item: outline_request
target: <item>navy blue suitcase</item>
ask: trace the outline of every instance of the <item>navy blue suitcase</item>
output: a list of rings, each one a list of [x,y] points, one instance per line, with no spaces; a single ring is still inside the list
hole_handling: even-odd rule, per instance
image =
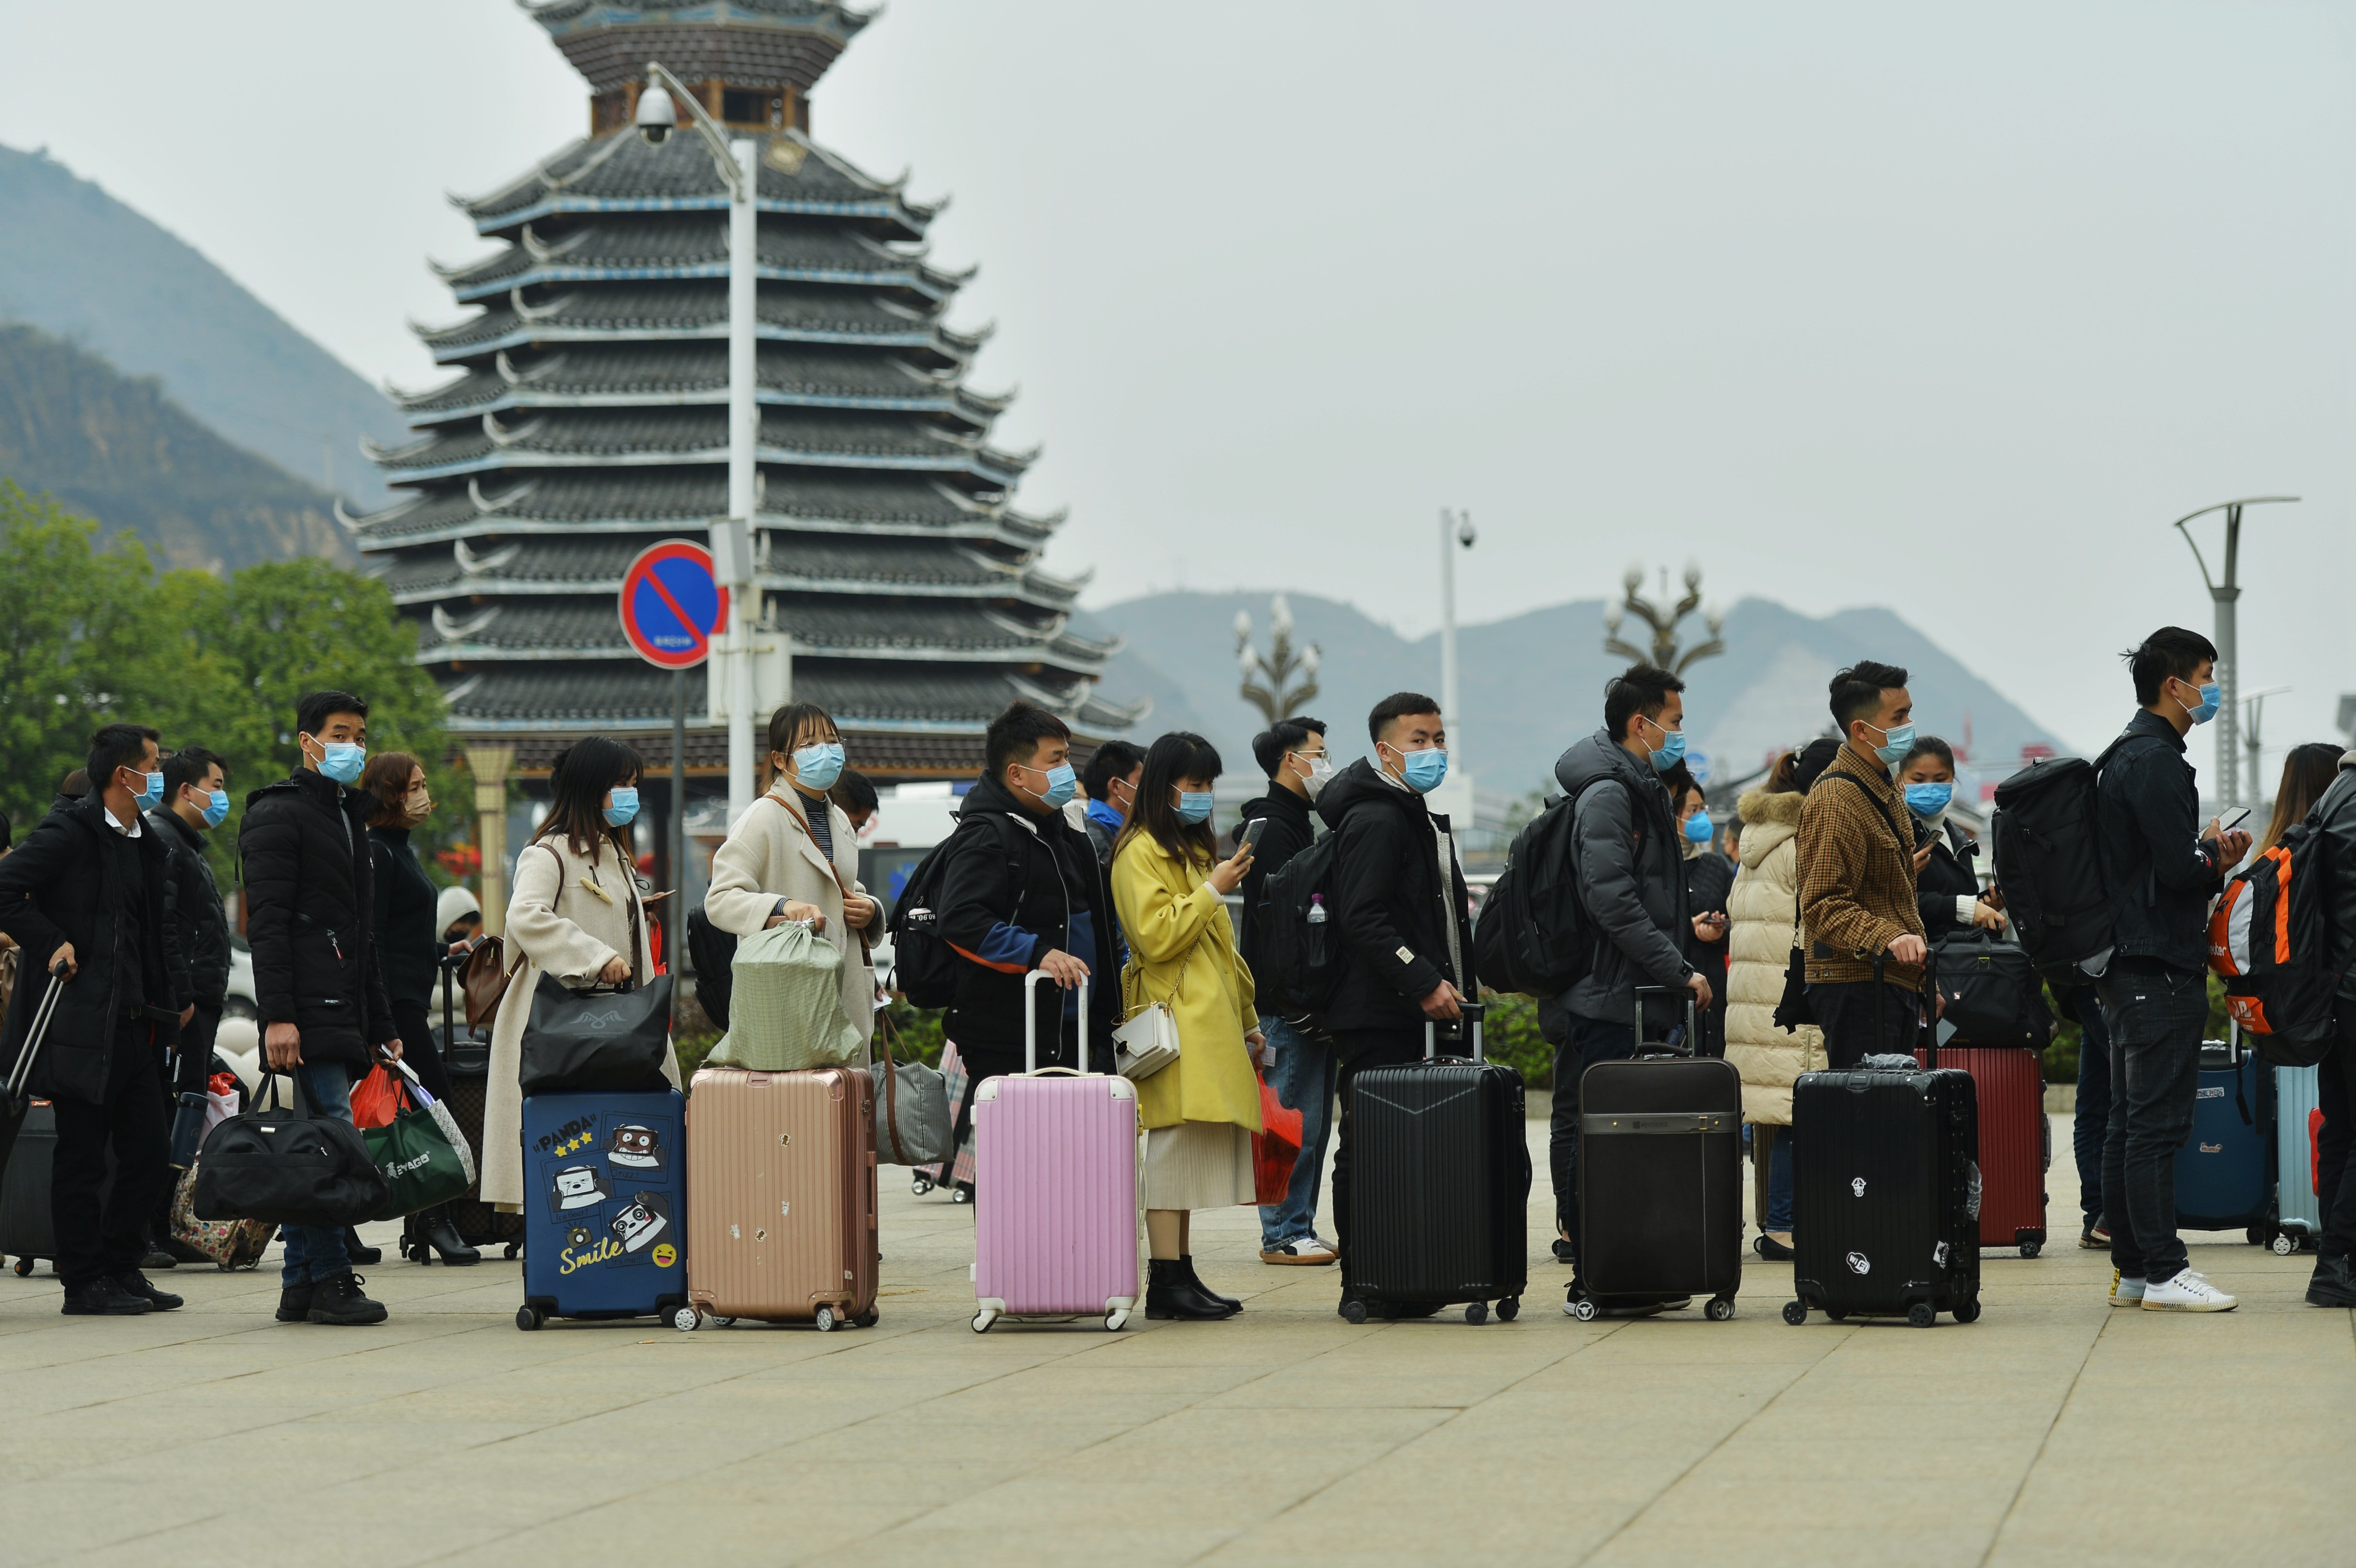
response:
[[[2253,1244],[2266,1245],[2273,1238],[2268,1214],[2272,1195],[2274,1115],[2271,1076],[2254,1053],[2240,1051],[2237,1042],[2207,1040],[2202,1043],[2191,1133],[2177,1155],[2175,1168],[2177,1223],[2179,1231],[2242,1231]]]
[[[524,1303],[517,1316],[519,1328],[536,1329],[549,1317],[607,1319],[668,1316],[687,1305],[683,1095],[669,1090],[638,1093],[552,1093],[526,1097],[521,1113],[525,1186]]]

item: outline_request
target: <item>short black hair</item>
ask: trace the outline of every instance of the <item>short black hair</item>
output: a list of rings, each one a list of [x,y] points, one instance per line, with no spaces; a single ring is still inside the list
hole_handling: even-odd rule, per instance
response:
[[[1145,750],[1130,741],[1116,739],[1104,741],[1096,748],[1081,775],[1081,782],[1089,801],[1104,801],[1112,780],[1124,779],[1141,766],[1146,754]]]
[[[1394,720],[1406,716],[1426,713],[1440,714],[1440,703],[1428,696],[1411,691],[1398,691],[1384,699],[1374,707],[1368,717],[1369,739],[1380,744],[1386,728]]]
[[[1899,766],[1900,772],[1923,756],[1937,756],[1952,773],[1955,766],[1955,759],[1952,747],[1941,738],[1933,736],[1920,736],[1901,760]]]
[[[165,776],[165,799],[166,806],[176,802],[182,788],[200,782],[211,767],[219,765],[221,769],[225,786],[229,772],[225,762],[217,754],[200,745],[183,746],[165,759],[163,769]]]
[[[845,767],[828,794],[830,800],[849,816],[871,814],[879,809],[880,800],[875,785],[862,773]]]
[[[148,726],[119,721],[102,726],[91,739],[85,770],[93,788],[102,791],[111,783],[117,769],[142,762],[147,743],[160,741],[160,731]]]
[[[1847,738],[1851,721],[1860,719],[1869,720],[1879,710],[1883,690],[1906,688],[1909,680],[1908,671],[1899,667],[1866,660],[1836,672],[1829,684],[1829,709],[1842,738]]]
[[[2214,663],[2219,654],[2209,639],[2184,627],[2163,626],[2147,636],[2142,644],[2120,656],[2128,663],[2138,706],[2149,708],[2158,701],[2161,688],[2169,677],[2189,681],[2203,663]]]
[[[990,724],[985,738],[987,766],[990,776],[1000,777],[1008,764],[1019,763],[1027,767],[1040,741],[1054,739],[1068,741],[1072,732],[1065,720],[1037,704],[1018,699]]]
[[[1808,792],[1838,755],[1844,741],[1829,737],[1822,737],[1811,741],[1799,752],[1792,773],[1792,784],[1802,793]]]
[[[1630,719],[1639,713],[1650,719],[1663,710],[1670,695],[1686,690],[1685,683],[1670,671],[1640,661],[1607,682],[1605,692],[1604,726],[1614,741],[1624,741]]]
[[[1312,734],[1323,738],[1328,729],[1323,720],[1309,716],[1296,716],[1278,720],[1253,739],[1252,747],[1254,757],[1262,773],[1272,779],[1278,774],[1284,757],[1301,748]]]
[[[340,713],[354,713],[365,720],[369,709],[365,699],[339,690],[327,689],[311,692],[301,697],[297,704],[297,733],[317,736],[320,731],[334,715]]]

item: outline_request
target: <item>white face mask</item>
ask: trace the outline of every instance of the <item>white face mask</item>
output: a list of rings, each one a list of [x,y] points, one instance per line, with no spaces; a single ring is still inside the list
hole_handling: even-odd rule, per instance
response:
[[[1301,782],[1307,797],[1313,802],[1332,777],[1333,770],[1329,756],[1323,754],[1304,755],[1294,753],[1307,763],[1310,772]]]

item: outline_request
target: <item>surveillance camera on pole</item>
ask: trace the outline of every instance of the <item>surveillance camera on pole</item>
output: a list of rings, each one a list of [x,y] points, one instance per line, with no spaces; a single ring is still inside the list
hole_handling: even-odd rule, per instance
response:
[[[678,124],[677,109],[669,92],[657,83],[649,81],[638,97],[634,121],[635,126],[648,144],[661,145]]]

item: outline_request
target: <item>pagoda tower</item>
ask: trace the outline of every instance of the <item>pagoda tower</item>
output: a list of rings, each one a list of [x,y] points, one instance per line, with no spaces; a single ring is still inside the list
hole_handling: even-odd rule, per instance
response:
[[[648,60],[660,61],[734,133],[758,139],[758,501],[753,528],[763,628],[790,640],[792,696],[828,706],[843,727],[851,764],[881,781],[969,777],[981,771],[983,728],[1016,697],[1049,706],[1088,739],[1118,734],[1141,716],[1094,698],[1094,680],[1115,648],[1066,629],[1081,581],[1048,575],[1038,561],[1061,517],[1024,514],[1013,492],[1035,455],[993,446],[990,430],[1010,400],[965,384],[986,332],[959,332],[944,319],[966,273],[932,265],[923,241],[938,207],[920,204],[810,140],[809,89],[869,18],[832,0],[706,0],[689,5],[519,0],[591,84],[588,133],[495,193],[458,202],[497,252],[441,272],[470,316],[419,334],[452,379],[402,400],[415,439],[369,453],[402,498],[387,509],[347,521],[368,564],[419,627],[419,658],[440,680],[459,742],[511,748],[519,774],[541,774],[567,741],[594,731],[629,737],[655,772],[669,766],[673,677],[639,661],[623,638],[616,603],[624,570],[642,549],[667,537],[701,540],[727,502],[727,190],[701,138],[687,132],[653,145],[630,129]],[[712,720],[702,669],[690,673],[686,762],[691,774],[724,773],[725,726]]]

